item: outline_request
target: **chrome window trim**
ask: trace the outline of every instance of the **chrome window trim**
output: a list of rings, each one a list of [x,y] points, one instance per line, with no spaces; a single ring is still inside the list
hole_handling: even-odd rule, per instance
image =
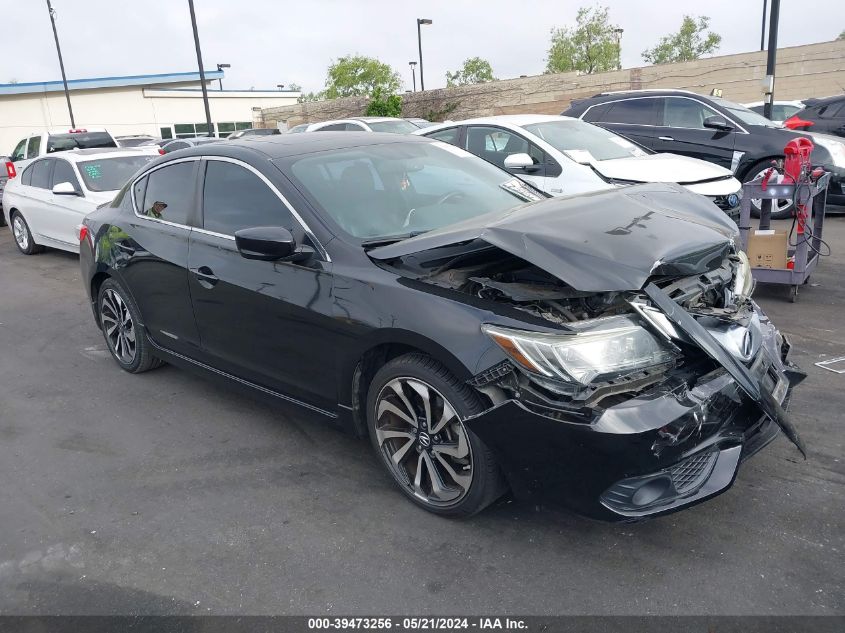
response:
[[[313,243],[324,260],[329,263],[333,261],[322,244],[304,220],[287,199],[266,176],[251,165],[241,160],[222,156],[204,156],[203,159],[207,161],[212,161],[225,162],[241,166],[254,174],[267,185],[270,189],[279,199],[299,224],[305,233]],[[218,236],[234,240],[234,236],[209,231],[204,228],[200,230],[204,233]]]
[[[709,109],[714,110],[710,106],[700,100],[686,95],[666,94],[662,95],[636,96],[621,99],[609,100],[590,105],[578,118],[583,120],[586,115],[592,108],[604,105],[637,99],[677,98],[691,100]],[[680,129],[699,130],[705,130],[709,128],[691,128],[675,126],[657,125],[635,123],[595,121],[596,122],[584,121],[592,124],[617,125],[635,125],[640,127]],[[729,116],[719,113],[722,116],[736,127],[738,131],[745,134],[750,134],[747,130]]]

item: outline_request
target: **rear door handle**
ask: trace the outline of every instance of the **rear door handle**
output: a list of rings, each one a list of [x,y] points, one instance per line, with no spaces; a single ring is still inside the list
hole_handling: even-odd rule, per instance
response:
[[[213,272],[208,266],[202,266],[195,269],[191,269],[191,271],[195,276],[201,285],[207,288],[213,287],[219,280],[213,273]]]
[[[669,141],[671,142],[675,140],[673,137],[667,136],[659,136],[658,139],[664,141]]]

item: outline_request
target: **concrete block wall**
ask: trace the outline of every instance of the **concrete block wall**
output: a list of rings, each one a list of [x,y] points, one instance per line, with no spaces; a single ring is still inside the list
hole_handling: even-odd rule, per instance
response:
[[[558,114],[567,108],[571,101],[605,91],[647,88],[680,88],[707,95],[713,88],[721,88],[725,99],[741,103],[762,100],[762,83],[765,76],[766,56],[764,50],[709,58],[683,63],[641,67],[591,75],[572,73],[549,74],[460,87],[431,90],[403,95],[403,115],[429,117],[439,112],[439,119],[459,120],[472,117],[502,114],[531,113]],[[775,99],[788,100],[837,94],[845,90],[845,40],[778,49]],[[363,96],[263,109],[264,127],[285,124],[289,127],[302,123],[362,115],[369,101]]]

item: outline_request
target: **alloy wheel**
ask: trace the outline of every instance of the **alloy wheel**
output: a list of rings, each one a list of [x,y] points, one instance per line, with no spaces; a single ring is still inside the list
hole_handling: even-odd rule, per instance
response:
[[[785,198],[781,199],[773,199],[771,213],[774,214],[785,212],[792,206],[793,202],[791,198]],[[755,181],[763,178],[770,167],[765,167],[752,177],[749,181]],[[762,199],[756,198],[752,198],[751,203],[754,208],[760,211],[762,207]]]
[[[111,349],[120,362],[128,365],[134,360],[136,352],[136,335],[133,321],[126,303],[118,293],[111,289],[106,289],[102,296],[100,314],[103,327]]]
[[[19,247],[22,251],[26,251],[29,246],[29,233],[26,225],[23,219],[20,215],[15,215],[12,224],[14,237]]]
[[[473,478],[473,466],[472,453],[465,428],[454,408],[436,389],[416,378],[400,377],[393,379],[382,388],[375,403],[375,434],[383,457],[396,480],[416,497],[427,504],[439,507],[454,505],[466,496]]]

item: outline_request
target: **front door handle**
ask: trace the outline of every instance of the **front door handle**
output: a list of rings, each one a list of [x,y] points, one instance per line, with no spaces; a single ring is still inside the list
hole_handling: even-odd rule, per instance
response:
[[[673,142],[675,139],[673,137],[667,136],[659,136],[658,139],[664,141],[668,141]]]
[[[203,287],[210,288],[214,286],[219,280],[213,273],[213,272],[208,266],[202,266],[195,269],[191,269],[192,272]]]

